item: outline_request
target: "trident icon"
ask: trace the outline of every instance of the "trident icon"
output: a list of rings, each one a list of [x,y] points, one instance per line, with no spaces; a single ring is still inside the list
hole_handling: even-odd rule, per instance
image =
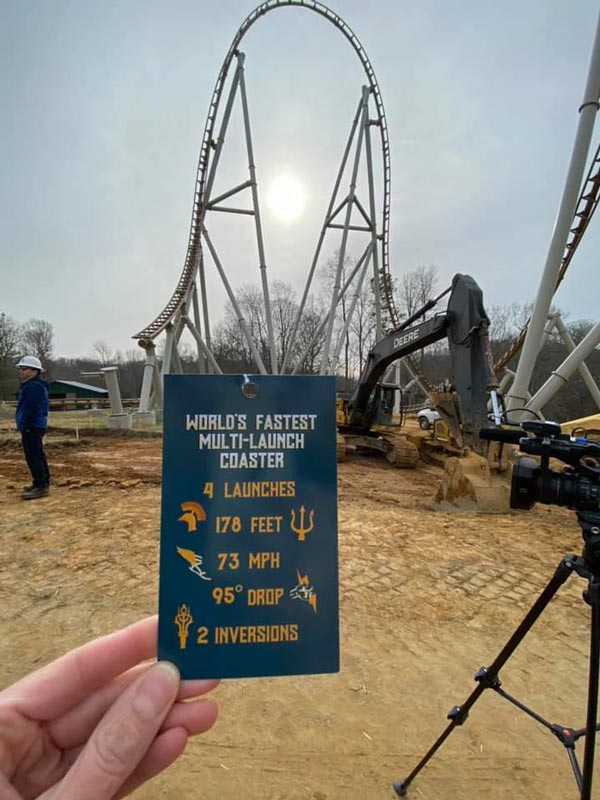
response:
[[[309,523],[307,527],[305,527],[305,510],[304,506],[300,506],[299,523],[300,524],[296,525],[296,514],[293,508],[291,511],[290,529],[297,534],[299,542],[304,542],[306,535],[314,529],[314,509],[311,509],[309,513]]]
[[[188,632],[189,627],[193,621],[193,617],[191,616],[189,607],[185,604],[183,604],[178,607],[177,613],[174,619],[174,622],[177,627],[178,631],[179,645],[180,649],[185,649],[187,644]]]

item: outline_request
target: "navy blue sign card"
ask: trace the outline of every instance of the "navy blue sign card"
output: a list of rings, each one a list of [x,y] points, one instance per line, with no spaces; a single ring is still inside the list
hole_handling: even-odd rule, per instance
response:
[[[158,657],[176,663],[183,678],[227,678],[337,672],[339,667],[335,383],[331,376],[165,375],[159,599]]]

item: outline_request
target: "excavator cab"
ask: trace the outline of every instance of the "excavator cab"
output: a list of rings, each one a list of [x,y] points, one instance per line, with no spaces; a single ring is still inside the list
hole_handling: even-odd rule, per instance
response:
[[[370,421],[370,428],[385,428],[400,427],[400,417],[394,416],[397,403],[398,393],[402,391],[401,387],[395,384],[381,382],[373,385],[366,404],[366,413]],[[340,393],[337,398],[337,426],[349,425],[349,421],[351,412],[349,395]]]
[[[396,403],[397,393],[401,389],[396,384],[390,384],[378,383],[374,388],[369,401],[369,413],[373,422],[373,427],[381,427],[390,428],[395,426],[394,417],[394,408]]]

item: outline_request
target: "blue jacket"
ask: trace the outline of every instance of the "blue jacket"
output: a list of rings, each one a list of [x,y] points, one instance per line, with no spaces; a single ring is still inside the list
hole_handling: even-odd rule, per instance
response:
[[[48,405],[48,383],[37,376],[24,382],[20,388],[15,416],[16,425],[21,432],[30,428],[38,428],[43,429],[47,428]]]

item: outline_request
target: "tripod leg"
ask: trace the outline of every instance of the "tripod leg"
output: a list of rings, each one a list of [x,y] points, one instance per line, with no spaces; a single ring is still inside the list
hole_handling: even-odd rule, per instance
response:
[[[550,580],[522,621],[500,652],[490,667],[481,669],[477,674],[476,679],[479,683],[462,706],[453,708],[447,716],[451,721],[418,764],[406,778],[393,784],[394,789],[399,796],[405,796],[409,785],[432,757],[454,729],[465,722],[472,707],[486,688],[492,687],[497,679],[497,674],[521,642],[561,586],[571,574],[575,567],[576,556],[565,556],[559,564]]]
[[[595,742],[597,725],[598,695],[598,685],[600,673],[600,658],[599,654],[600,642],[600,587],[596,581],[590,583],[590,587],[588,591],[588,600],[591,604],[592,616],[590,644],[588,695],[588,701],[586,727],[583,770],[581,790],[581,800],[590,800],[591,793]]]

